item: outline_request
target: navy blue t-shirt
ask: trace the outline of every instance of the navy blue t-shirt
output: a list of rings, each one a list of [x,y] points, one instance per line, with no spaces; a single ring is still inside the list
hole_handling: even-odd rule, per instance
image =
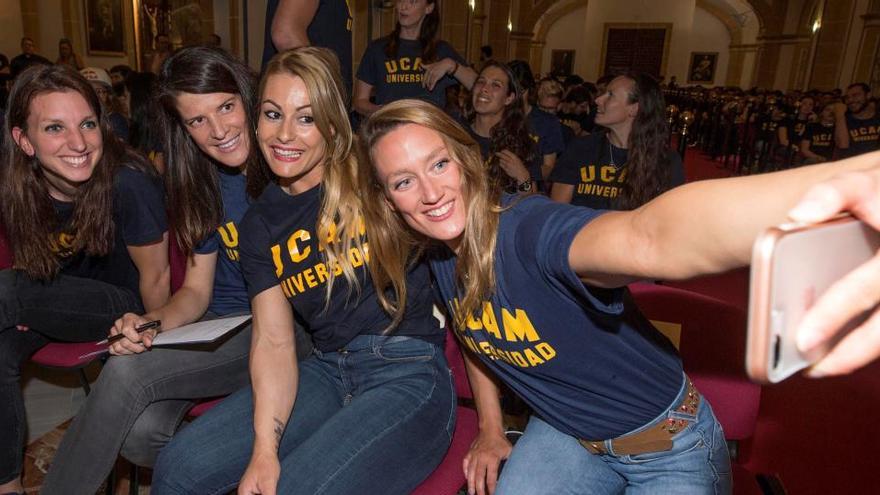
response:
[[[798,145],[803,138],[806,128],[809,123],[809,118],[801,118],[797,115],[792,116],[787,119],[780,125],[785,128],[790,142],[788,143]]]
[[[239,248],[239,232],[238,227],[248,208],[250,202],[246,192],[246,178],[243,174],[220,171],[218,175],[223,207],[223,217],[221,225],[207,238],[193,249],[196,254],[218,253],[212,297],[208,310],[219,316],[250,311],[250,304],[240,263]]]
[[[91,256],[81,251],[73,252],[76,233],[70,230],[69,221],[73,213],[73,204],[53,200],[60,228],[52,248],[61,260],[61,274],[97,280],[129,289],[140,301],[139,273],[128,251],[128,246],[141,246],[160,241],[164,233],[168,230],[163,188],[159,178],[122,165],[115,173],[113,188],[113,215],[115,238],[111,251],[106,256]]]
[[[628,150],[611,145],[604,133],[594,133],[588,136],[573,139],[556,164],[549,181],[575,185],[571,204],[596,209],[618,209],[618,203],[616,199],[622,192],[627,169],[626,165]],[[685,182],[684,169],[679,155],[670,149],[670,179],[664,190],[679,186]]]
[[[568,257],[573,240],[582,227],[602,213],[594,210],[556,203],[544,196],[532,195],[523,198],[501,214],[495,253],[496,288],[478,318],[470,317],[465,328],[456,330],[465,348],[478,355],[482,362],[530,405],[539,417],[564,433],[585,439],[604,439],[619,436],[651,421],[669,406],[682,386],[682,365],[673,345],[642,316],[630,301],[625,289],[598,289],[585,286],[570,268]],[[449,249],[433,255],[430,262],[441,296],[449,311],[454,313],[458,305],[455,273],[456,257]]]
[[[839,150],[842,157],[850,157],[877,150],[880,144],[880,114],[868,119],[858,119],[847,111],[846,118],[847,129],[849,134],[849,148]]]
[[[289,195],[276,184],[270,184],[258,200],[254,202],[242,221],[240,243],[241,262],[250,298],[279,284],[292,307],[296,317],[312,335],[316,348],[325,352],[332,352],[344,347],[356,335],[382,335],[392,321],[380,305],[366,265],[369,250],[364,236],[362,249],[353,246],[348,255],[360,285],[358,289],[352,288],[341,273],[341,268],[327,266],[324,255],[320,252],[316,226],[321,202],[321,185],[296,195]],[[428,267],[420,262],[408,271],[406,281],[408,291],[404,318],[392,335],[414,336],[442,346],[445,330],[439,327],[432,313],[433,295]],[[328,307],[325,303],[326,283],[330,272],[337,273]]]
[[[536,142],[538,153],[542,158],[546,155],[555,154],[559,155],[564,151],[565,147],[562,130],[562,124],[557,116],[544,111],[537,107],[533,107],[528,116],[528,123],[532,139]]]
[[[836,125],[832,124],[827,125],[819,123],[809,123],[801,139],[810,141],[810,151],[825,158],[827,160],[831,160],[834,152],[835,144],[834,134]]]
[[[352,15],[346,0],[319,0],[318,7],[306,33],[312,46],[322,47],[332,49],[339,59],[346,88],[350,95],[353,87],[352,66]],[[269,0],[267,4],[264,37],[264,48],[262,62],[263,67],[277,52],[272,42],[271,35],[271,26],[280,0]]]
[[[543,161],[542,157],[535,151],[531,160],[525,161],[522,156],[520,159],[524,161],[524,165],[528,171],[531,179],[535,184],[539,184],[543,182],[541,167]],[[488,163],[490,158],[491,146],[491,139],[477,134],[469,124],[462,122],[461,125],[466,128],[474,140],[478,143],[484,163]]]
[[[432,91],[428,91],[422,84],[424,71],[421,56],[422,52],[421,43],[417,40],[399,40],[397,57],[388,58],[384,52],[390,38],[386,36],[370,43],[365,51],[357,72],[358,79],[374,87],[375,95],[375,104],[383,105],[397,100],[411,98],[428,101],[441,108],[446,108],[446,87],[459,83],[452,75],[446,75],[437,83]],[[436,62],[449,57],[464,67],[468,63],[445,41],[437,41]]]

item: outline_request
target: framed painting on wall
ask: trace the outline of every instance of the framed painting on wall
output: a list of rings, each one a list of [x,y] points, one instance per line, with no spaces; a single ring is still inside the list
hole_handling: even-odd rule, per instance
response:
[[[573,63],[575,55],[575,50],[557,50],[555,49],[551,51],[551,74],[554,76],[567,76],[573,74]]]
[[[717,64],[718,52],[692,52],[690,62],[688,73],[688,83],[713,83]]]
[[[87,52],[91,55],[110,55],[114,56],[125,55],[125,36],[126,30],[124,25],[123,2],[114,0],[84,0],[84,14],[86,25]]]

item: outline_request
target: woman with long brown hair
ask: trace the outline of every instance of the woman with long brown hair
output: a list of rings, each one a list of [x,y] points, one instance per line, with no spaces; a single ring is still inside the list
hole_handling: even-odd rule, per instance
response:
[[[482,156],[488,165],[491,177],[498,182],[498,186],[509,191],[531,192],[539,190],[539,185],[543,183],[542,163],[530,134],[524,106],[522,89],[510,68],[505,64],[495,61],[489,61],[480,72],[471,95],[471,115],[468,121],[468,130],[479,145]]]
[[[140,312],[163,306],[169,295],[168,241],[165,209],[160,182],[144,160],[118,142],[110,132],[97,95],[85,79],[68,66],[38,66],[25,71],[11,89],[5,124],[4,166],[0,172],[0,216],[14,256],[14,268],[0,272],[0,404],[0,423],[12,428],[6,444],[0,448],[0,492],[21,492],[20,476],[25,425],[21,392],[18,383],[20,365],[30,354],[49,341],[83,342],[104,339],[116,318],[129,311]]]
[[[607,129],[572,141],[556,165],[550,179],[553,184],[551,196],[556,201],[594,208],[625,210],[634,209],[667,190],[684,183],[684,171],[680,156],[669,147],[669,128],[665,118],[665,104],[659,84],[648,74],[634,73],[616,77],[609,83],[605,93],[596,99],[597,111],[595,123]]]
[[[430,282],[426,264],[408,265],[403,276],[412,289],[402,296],[408,311],[393,318],[381,308],[367,272],[368,242],[364,235],[360,202],[353,175],[357,160],[352,148],[354,140],[347,116],[346,96],[337,58],[327,49],[307,47],[280,53],[269,62],[260,85],[256,140],[275,179],[251,206],[239,229],[241,261],[254,314],[250,367],[252,385],[232,395],[182,431],[162,450],[154,472],[153,495],[172,493],[222,493],[238,485],[238,493],[337,494],[365,493],[408,494],[439,464],[449,444],[454,423],[454,395],[442,347],[445,331],[433,318]],[[315,352],[297,364],[294,326],[305,328],[314,339]]]
[[[840,173],[874,169],[874,174],[850,175],[848,181],[876,182],[876,156],[758,176],[697,182],[667,192],[635,210],[606,212],[560,204],[539,195],[503,196],[493,189],[471,136],[442,112],[419,101],[400,101],[381,109],[363,124],[361,141],[373,163],[361,163],[358,176],[363,198],[373,280],[387,309],[405,311],[382,296],[406,292],[400,269],[421,258],[429,261],[437,288],[461,340],[480,418],[480,432],[465,461],[470,493],[492,491],[499,495],[557,492],[576,493],[730,493],[730,465],[724,436],[710,406],[684,373],[676,348],[635,307],[624,286],[637,279],[679,279],[728,270],[748,263],[754,238],[769,226],[786,221],[786,214],[809,188]],[[503,434],[496,379],[505,383],[535,411],[522,437],[513,449]],[[508,459],[496,488],[498,460]],[[861,211],[868,220],[875,216],[872,211]]]

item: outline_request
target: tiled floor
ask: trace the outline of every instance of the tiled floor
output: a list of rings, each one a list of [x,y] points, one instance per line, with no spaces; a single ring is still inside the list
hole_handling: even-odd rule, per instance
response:
[[[45,369],[29,363],[23,368],[23,389],[28,427],[28,444],[54,428],[67,419],[73,416],[84,399],[84,394],[76,373],[65,371]],[[93,379],[98,375],[98,368],[89,366],[86,370],[88,378]]]

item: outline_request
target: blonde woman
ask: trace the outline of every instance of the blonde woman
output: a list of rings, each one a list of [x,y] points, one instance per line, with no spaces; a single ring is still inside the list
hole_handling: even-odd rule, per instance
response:
[[[751,243],[759,231],[786,218],[786,213],[808,187],[839,172],[868,167],[868,161],[849,161],[760,176],[694,183],[669,192],[633,211],[608,213],[556,203],[537,195],[518,198],[490,191],[477,148],[467,132],[431,105],[405,100],[384,107],[366,122],[361,130],[373,164],[360,164],[360,190],[384,193],[363,196],[374,283],[386,293],[404,294],[407,288],[400,269],[415,251],[429,261],[443,301],[453,316],[463,347],[480,417],[480,433],[464,463],[470,492],[503,494],[566,493],[730,493],[730,466],[723,433],[710,407],[683,372],[680,358],[672,345],[632,305],[623,286],[636,279],[677,279],[726,270],[748,263]],[[494,376],[519,394],[535,410],[524,435],[513,450],[503,434]],[[498,462],[509,457],[503,473],[496,485]],[[405,309],[383,300],[389,309]]]
[[[270,60],[260,86],[256,141],[275,180],[251,206],[240,225],[240,254],[254,315],[250,365],[252,386],[236,393],[183,431],[161,452],[154,476],[153,493],[219,493],[239,485],[238,493],[362,493],[407,494],[439,464],[448,446],[454,423],[454,396],[442,348],[444,331],[432,317],[432,297],[427,265],[408,265],[404,277],[412,290],[403,297],[408,311],[394,319],[382,309],[365,267],[368,249],[353,177],[356,167],[338,59],[329,50],[309,47],[281,53]],[[296,366],[293,323],[301,324],[314,338],[315,352]]]

